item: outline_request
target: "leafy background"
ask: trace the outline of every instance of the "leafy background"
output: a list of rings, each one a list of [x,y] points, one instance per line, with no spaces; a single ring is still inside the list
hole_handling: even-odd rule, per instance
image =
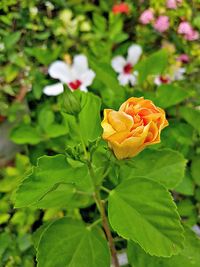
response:
[[[118,108],[120,104],[130,96],[144,96],[155,101],[155,103],[166,110],[170,126],[163,131],[162,138],[162,143],[140,154],[132,161],[122,162],[120,168],[121,172],[120,179],[124,181],[129,175],[142,176],[147,173],[155,180],[161,182],[171,190],[183,222],[186,229],[200,225],[199,217],[200,207],[200,176],[199,172],[200,160],[199,138],[200,132],[200,85],[199,81],[200,51],[199,41],[187,42],[176,31],[180,17],[191,22],[196,29],[200,30],[200,0],[190,1],[184,1],[183,5],[176,10],[167,10],[164,1],[159,0],[143,1],[127,1],[130,7],[129,14],[114,15],[112,11],[113,1],[84,1],[78,0],[58,1],[30,1],[2,0],[0,4],[0,59],[1,63],[0,76],[0,165],[0,266],[27,267],[35,266],[35,260],[38,230],[40,226],[67,214],[75,218],[83,218],[85,222],[90,222],[98,216],[89,198],[82,197],[71,206],[55,206],[53,195],[48,199],[43,199],[35,204],[30,194],[23,197],[23,203],[16,203],[16,207],[23,207],[19,209],[14,209],[14,197],[16,188],[25,177],[30,174],[31,166],[36,164],[38,157],[45,155],[53,155],[64,152],[67,145],[77,142],[70,135],[72,125],[67,118],[60,113],[60,97],[46,97],[42,91],[44,86],[54,82],[47,74],[49,64],[57,59],[66,60],[81,52],[88,56],[90,67],[97,73],[93,85],[89,88],[91,93],[90,100],[96,113],[100,107]],[[168,260],[154,260],[136,245],[130,242],[128,246],[129,262],[139,266],[157,266],[179,266],[188,261],[188,266],[198,266],[199,254],[196,249],[199,245],[198,239],[187,230],[185,252]],[[119,85],[116,75],[110,64],[112,57],[119,54],[126,55],[127,48],[133,43],[139,43],[143,48],[143,57],[136,67],[140,73],[138,86],[133,87],[127,86],[123,87]],[[190,59],[184,81],[176,81],[171,84],[158,87],[154,85],[152,75],[166,73],[176,63],[176,57],[183,53],[187,54]],[[150,25],[144,26],[139,23],[139,17],[143,10],[150,6],[160,13],[166,13],[170,18],[170,29],[165,33],[161,34],[155,31]],[[92,114],[85,108],[82,116],[84,120],[83,130],[88,127],[93,119]],[[110,181],[108,186],[114,184],[117,178],[115,173],[108,173]],[[73,188],[61,186],[61,190],[70,197]],[[123,250],[127,244],[116,238],[118,250]],[[151,164],[156,166],[157,173],[151,173]],[[165,41],[169,42],[165,50],[161,49]],[[53,202],[49,209],[45,206],[50,200]],[[59,203],[65,203],[69,200],[64,197]],[[79,231],[85,231],[80,224]],[[130,175],[130,167],[135,171]],[[31,205],[26,208],[27,200]],[[101,150],[96,161],[101,157]],[[38,211],[37,207],[46,209]],[[101,104],[99,99],[95,95],[101,98]],[[106,163],[102,160],[102,165]]]

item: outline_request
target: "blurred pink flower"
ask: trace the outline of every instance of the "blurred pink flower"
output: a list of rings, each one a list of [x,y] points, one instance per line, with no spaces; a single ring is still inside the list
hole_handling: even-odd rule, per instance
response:
[[[178,29],[178,33],[181,34],[186,35],[191,34],[192,30],[193,30],[192,27],[189,22],[185,21],[184,21],[180,23]]]
[[[180,57],[177,58],[177,60],[182,62],[183,63],[188,63],[189,61],[189,56],[186,54],[182,54],[178,56]]]
[[[194,30],[190,23],[186,21],[180,23],[178,29],[178,33],[184,35],[184,37],[185,39],[190,41],[197,40],[199,38],[199,34],[198,31]]]
[[[140,17],[139,20],[142,24],[148,24],[154,19],[154,15],[152,10],[150,9],[148,9],[144,11],[143,12]]]
[[[172,9],[176,9],[177,8],[177,4],[176,0],[167,0],[166,4],[167,8]]]
[[[153,26],[155,27],[153,28],[159,32],[166,32],[164,31],[168,30],[169,26],[169,20],[168,16],[159,16]]]
[[[171,9],[175,9],[179,6],[178,5],[182,3],[182,0],[167,0],[166,3],[167,8]]]
[[[186,40],[191,41],[199,39],[199,32],[195,30],[192,29],[191,33],[189,34],[184,36]]]

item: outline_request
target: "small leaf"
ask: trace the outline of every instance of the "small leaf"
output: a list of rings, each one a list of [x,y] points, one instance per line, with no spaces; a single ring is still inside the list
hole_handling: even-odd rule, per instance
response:
[[[42,139],[38,130],[30,125],[20,125],[12,130],[10,137],[12,141],[18,144],[30,144],[35,145],[33,144],[38,144]]]
[[[123,182],[113,190],[110,192],[108,210],[109,220],[113,228],[118,234],[124,238],[132,240],[139,244],[145,251],[152,255],[167,257],[178,254],[183,247],[183,230],[181,225],[179,216],[177,212],[176,207],[169,192],[161,185],[149,179],[138,177],[139,178],[130,179]]]
[[[200,164],[200,157],[198,156],[196,156],[196,157],[192,159],[191,167],[191,171],[192,177],[193,178],[195,183],[200,186],[200,170],[199,172]]]
[[[110,267],[110,258],[108,246],[106,241],[101,232],[99,228],[90,228],[85,226],[82,222],[73,220],[67,218],[63,218],[56,221],[49,226],[43,234],[39,243],[37,257],[38,267],[79,267]]]
[[[200,111],[196,109],[188,107],[181,107],[179,110],[180,116],[187,122],[195,128],[198,132],[199,134],[200,132]]]

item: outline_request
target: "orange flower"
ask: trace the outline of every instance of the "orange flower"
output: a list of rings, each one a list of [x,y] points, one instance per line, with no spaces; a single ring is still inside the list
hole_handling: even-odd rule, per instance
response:
[[[130,10],[129,5],[127,3],[123,2],[122,3],[116,4],[113,6],[112,11],[114,14],[118,14],[123,13],[128,14]]]
[[[109,146],[113,151],[115,155],[118,159],[130,158],[135,156],[145,148],[146,146],[158,143],[160,142],[160,138],[161,130],[167,126],[168,126],[168,121],[166,120],[165,111],[160,108],[155,106],[152,101],[146,100],[142,97],[138,98],[132,97],[125,102],[120,107],[119,111],[115,111],[111,109],[104,109],[104,118],[101,124],[103,128],[103,139],[107,141]]]

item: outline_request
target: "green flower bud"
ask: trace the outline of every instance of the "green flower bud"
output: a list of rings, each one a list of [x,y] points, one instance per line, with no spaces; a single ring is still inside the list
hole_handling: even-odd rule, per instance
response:
[[[62,102],[61,107],[62,111],[68,114],[76,116],[77,115],[78,115],[81,110],[81,105],[80,100],[76,94],[64,86],[64,92],[62,96]]]

